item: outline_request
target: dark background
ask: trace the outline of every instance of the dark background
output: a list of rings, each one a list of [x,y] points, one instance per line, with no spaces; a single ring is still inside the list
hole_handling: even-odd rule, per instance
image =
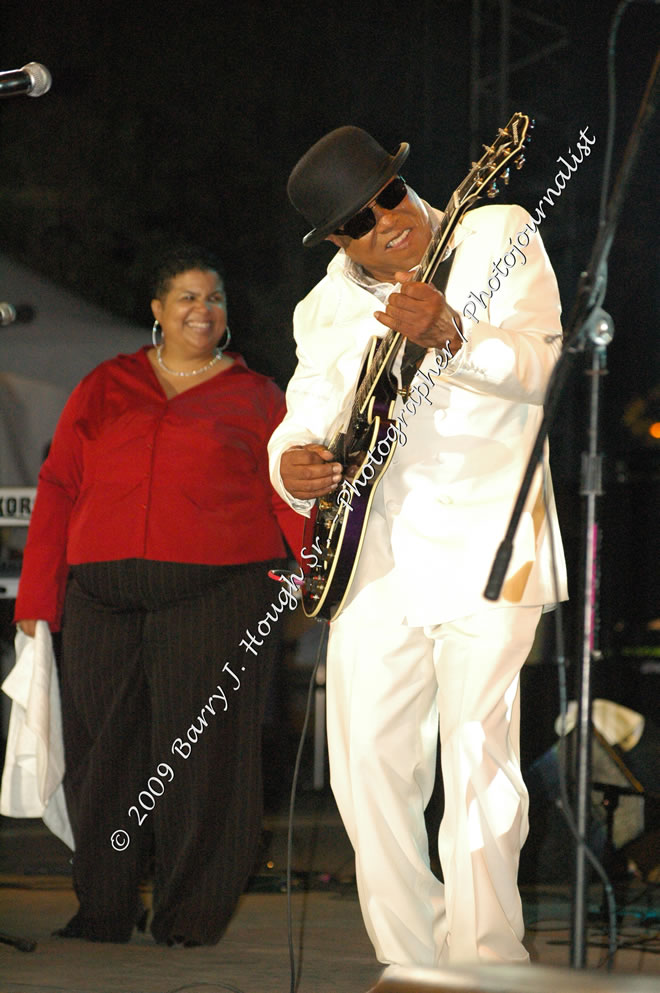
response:
[[[406,139],[412,146],[405,179],[433,204],[442,207],[469,168],[470,1],[260,4],[112,0],[102,3],[4,0],[0,12],[1,69],[15,69],[32,60],[44,63],[54,76],[51,92],[36,100],[19,97],[0,103],[0,219],[3,251],[114,313],[144,323],[147,342],[151,318],[143,271],[155,246],[178,236],[214,246],[227,262],[230,321],[235,343],[255,369],[273,375],[283,388],[294,368],[291,309],[323,273],[331,248],[303,249],[300,241],[307,228],[286,200],[285,186],[290,169],[307,147],[328,130],[349,122],[365,127],[390,150]],[[649,420],[660,420],[658,360],[657,123],[655,119],[639,158],[612,252],[606,308],[613,314],[617,336],[609,350],[603,421],[608,496],[604,502],[603,605],[605,643],[615,630],[637,630],[659,614],[657,568],[657,450],[647,432]],[[522,110],[537,121],[525,168],[513,176],[509,197],[533,210],[557,172],[556,158],[574,147],[584,126],[597,141],[540,228],[558,277],[565,311],[570,309],[580,271],[588,261],[595,234],[607,129],[606,51],[609,27],[616,4],[607,0],[564,0],[512,6],[511,60],[530,60],[512,74],[506,118],[501,120],[495,99],[484,101],[482,142],[491,140],[513,111]],[[660,8],[633,3],[623,17],[618,39],[615,175],[649,75],[660,33]],[[575,593],[579,538],[578,454],[585,445],[581,373],[569,385],[552,439],[555,482]],[[499,4],[483,3],[482,70],[495,69]],[[534,56],[563,32],[568,42],[540,60]],[[1,287],[2,298],[11,300],[11,287]]]

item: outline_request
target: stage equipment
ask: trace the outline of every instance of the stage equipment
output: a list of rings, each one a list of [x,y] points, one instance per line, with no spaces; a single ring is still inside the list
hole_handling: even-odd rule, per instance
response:
[[[638,839],[638,846],[643,844],[642,835],[654,826],[655,806],[660,798],[660,728],[651,720],[607,700],[595,700],[591,759],[592,765],[591,815],[587,840],[592,851],[601,859],[612,858],[616,851]],[[530,833],[521,854],[519,878],[522,883],[542,885],[570,880],[571,856],[574,840],[557,806],[560,773],[557,743],[533,763],[524,774],[530,797]],[[568,754],[574,756],[576,748],[575,734],[572,729],[565,740]],[[622,737],[613,740],[611,732],[612,720],[621,718]],[[568,710],[569,729],[574,725],[578,707],[573,701]],[[652,806],[647,810],[646,800]]]
[[[21,526],[25,527],[29,525],[31,514],[36,496],[36,487],[0,487],[0,528]],[[20,566],[15,563],[0,562],[0,599],[15,599],[17,594],[20,571]]]
[[[654,62],[636,120],[629,138],[621,166],[608,201],[609,152],[607,157],[598,231],[587,270],[581,275],[574,305],[566,326],[564,350],[553,372],[547,391],[543,418],[505,536],[498,550],[484,594],[490,600],[498,600],[513,548],[513,541],[532,479],[541,460],[545,441],[558,409],[559,400],[576,355],[584,353],[590,357],[584,374],[589,378],[589,413],[586,434],[587,450],[583,453],[580,493],[583,498],[584,522],[578,612],[580,629],[574,659],[579,662],[578,683],[579,692],[575,805],[575,816],[564,810],[575,832],[576,843],[571,954],[571,963],[576,969],[586,966],[586,934],[588,873],[586,863],[588,856],[601,875],[611,902],[612,929],[614,918],[614,901],[607,879],[588,848],[589,810],[591,799],[591,662],[599,658],[599,546],[598,499],[602,494],[602,458],[599,448],[600,383],[606,374],[606,354],[614,334],[613,318],[602,308],[607,288],[607,262],[635,161],[645,132],[655,111],[660,63],[660,52]]]

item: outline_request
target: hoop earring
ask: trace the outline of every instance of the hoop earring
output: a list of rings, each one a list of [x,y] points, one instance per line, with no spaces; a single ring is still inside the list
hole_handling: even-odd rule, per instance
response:
[[[224,352],[229,346],[231,339],[231,331],[227,325],[225,329],[226,338],[226,342],[221,346],[220,345],[216,346],[216,353],[219,359]]]
[[[158,347],[157,334],[160,329],[161,334],[161,338],[164,342],[164,336],[158,320],[156,319],[153,324],[152,329],[152,341],[154,348]]]

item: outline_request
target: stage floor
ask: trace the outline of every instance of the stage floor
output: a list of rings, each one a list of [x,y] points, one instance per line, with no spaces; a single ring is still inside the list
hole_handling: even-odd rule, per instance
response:
[[[0,819],[0,933],[37,943],[31,953],[0,943],[0,993],[214,993],[286,993],[290,988],[285,885],[287,824],[285,805],[281,812],[270,812],[265,821],[264,846],[260,866],[223,939],[216,947],[191,949],[159,947],[150,936],[136,933],[128,945],[97,944],[51,937],[51,932],[68,921],[77,907],[68,876],[70,851],[44,828],[40,821]],[[295,824],[294,851],[293,939],[301,993],[364,993],[376,983],[381,971],[363,928],[354,882],[354,868],[351,850],[329,791],[302,795]],[[620,917],[614,973],[621,978],[621,992],[626,990],[626,975],[660,975],[660,894],[658,886],[629,882],[616,886]],[[571,885],[524,886],[523,891],[528,947],[533,961],[544,965],[569,966]],[[607,955],[607,935],[600,915],[601,889],[595,885],[590,892],[589,968],[602,968]]]

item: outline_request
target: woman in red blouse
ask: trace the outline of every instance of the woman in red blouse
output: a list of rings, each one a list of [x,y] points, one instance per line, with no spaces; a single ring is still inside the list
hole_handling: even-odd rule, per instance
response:
[[[129,941],[134,925],[146,923],[137,888],[151,854],[155,851],[152,932],[158,942],[189,945],[216,943],[227,925],[254,862],[261,829],[261,727],[268,681],[277,646],[275,636],[265,637],[257,655],[239,645],[248,629],[255,631],[275,599],[267,570],[286,556],[282,532],[297,555],[301,536],[300,518],[275,494],[269,482],[266,443],[285,412],[282,393],[271,380],[248,369],[240,355],[224,351],[229,341],[224,284],[218,259],[193,248],[164,258],[153,284],[154,346],[102,363],[77,386],[65,407],[41,472],[14,615],[24,632],[33,636],[37,618],[62,631],[60,675],[66,767],[64,788],[75,840],[72,876],[81,909],[58,935],[104,941]]]

